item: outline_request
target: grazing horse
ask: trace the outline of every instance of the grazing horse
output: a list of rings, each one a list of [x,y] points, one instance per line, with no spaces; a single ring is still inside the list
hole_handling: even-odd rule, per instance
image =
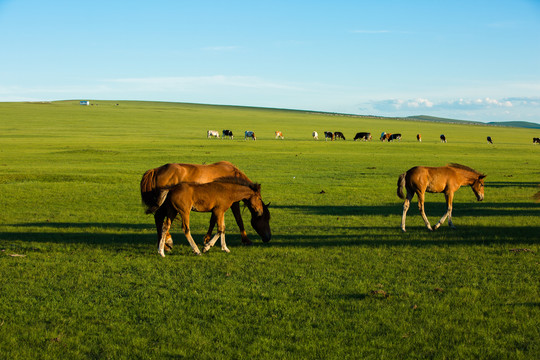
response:
[[[249,137],[250,138],[254,140],[256,140],[256,137],[253,131],[245,131],[245,139],[246,141]]]
[[[318,135],[317,131],[313,131],[312,136],[314,140],[318,140]]]
[[[216,219],[218,227],[216,235],[210,240],[206,242],[202,252],[207,252],[215,243],[220,236],[221,240],[221,247],[224,252],[230,252],[225,243],[225,232],[224,214],[233,204],[242,200],[261,217],[264,212],[264,206],[260,194],[260,185],[236,177],[219,179],[213,182],[204,184],[182,183],[170,188],[164,203],[156,212],[155,221],[158,237],[158,253],[165,258],[164,249],[168,234],[173,221],[180,214],[182,221],[182,227],[185,235],[195,254],[201,254],[191,235],[190,228],[190,211],[205,212],[212,212],[212,218]]]
[[[446,138],[444,134],[441,134],[440,137],[441,142],[445,143],[447,142]]]
[[[231,139],[233,139],[233,132],[230,130],[223,130],[222,133],[222,139],[223,139],[227,137]]]
[[[356,134],[354,138],[354,141],[361,140],[365,141],[372,140],[372,138],[371,133],[367,132],[360,132]]]
[[[338,139],[346,140],[344,134],[341,132],[335,132],[334,134],[334,138],[337,140]]]
[[[417,136],[416,137],[418,142],[419,142],[423,141],[421,139],[421,134],[417,134]]]
[[[243,180],[251,182],[251,180],[241,171],[229,162],[225,161],[207,165],[191,164],[168,164],[146,171],[141,180],[140,186],[141,190],[141,197],[146,209],[147,214],[154,213],[158,210],[165,200],[168,192],[170,188],[183,182],[196,183],[208,183],[223,177],[236,177]],[[268,205],[265,205],[265,211],[261,217],[251,208],[249,204],[246,204],[251,213],[251,224],[261,238],[263,242],[268,242],[271,238],[271,232],[269,224],[270,214],[268,210]],[[244,227],[240,209],[240,204],[237,202],[230,206],[241,233],[242,243],[247,245],[251,244]],[[214,225],[211,223],[205,238],[206,240],[211,237]],[[168,234],[167,247],[172,248],[172,239]]]
[[[334,134],[333,132],[325,131],[324,133],[325,137],[325,141],[327,141],[329,138],[332,142],[334,139]]]
[[[281,138],[279,139],[284,139],[283,135],[281,131],[275,131],[275,139]]]
[[[442,167],[429,167],[417,166],[410,169],[399,176],[397,184],[397,194],[401,199],[405,199],[403,210],[401,225],[401,229],[405,232],[405,221],[407,212],[414,194],[417,194],[419,209],[426,226],[430,230],[436,230],[448,217],[450,227],[455,228],[452,222],[452,205],[454,194],[461,186],[470,185],[477,198],[478,201],[482,201],[484,197],[484,179],[486,175],[480,173],[466,166],[458,164],[449,164]],[[444,193],[447,206],[447,211],[432,229],[424,211],[424,200],[425,192],[434,193]],[[403,193],[403,186],[407,191],[406,198]]]
[[[388,142],[396,140],[400,141],[401,139],[401,134],[389,134],[389,136],[387,140]]]
[[[487,136],[487,141],[489,144],[493,144],[492,138],[489,136]]]
[[[213,130],[208,130],[207,133],[207,138],[209,138],[214,137],[219,138],[219,133],[217,131]]]
[[[533,138],[533,144],[540,144],[540,138]]]

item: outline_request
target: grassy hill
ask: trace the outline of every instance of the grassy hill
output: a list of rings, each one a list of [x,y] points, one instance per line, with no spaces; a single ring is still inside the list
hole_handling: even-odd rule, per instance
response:
[[[153,102],[93,101],[94,106],[80,106],[77,100],[47,103],[0,103],[0,358],[13,359],[117,359],[164,358],[231,359],[462,358],[540,358],[538,263],[540,205],[532,198],[538,191],[540,148],[530,140],[538,131],[529,129],[253,108]],[[171,230],[176,246],[164,259],[157,255],[154,218],[143,213],[138,186],[144,171],[171,162],[208,163],[228,159],[261,185],[263,201],[270,202],[272,240],[264,245],[251,227],[249,210],[243,212],[245,227],[255,245],[242,247],[237,226],[230,212],[226,216],[227,255],[216,248],[201,257],[193,256],[177,218]],[[415,205],[409,210],[406,234],[399,229],[404,202],[396,196],[397,176],[415,165],[439,166],[451,162],[462,163],[486,174],[485,200],[479,203],[469,188],[461,188],[454,198],[453,219],[457,231],[445,226],[434,232],[427,231]],[[358,131],[403,133],[402,142],[353,142],[353,135]],[[426,194],[426,213],[433,225],[446,210],[443,194]],[[192,212],[190,229],[200,247],[211,216]],[[311,132],[343,131],[347,141],[313,141]],[[205,138],[208,130],[233,129],[235,140]],[[244,141],[244,130],[254,130],[258,141]],[[275,130],[283,131],[285,140],[274,140]],[[440,133],[447,135],[448,143],[439,142]],[[416,142],[416,133],[422,133],[423,142]],[[491,136],[495,144],[487,144],[485,136]]]
[[[517,127],[535,129],[540,129],[540,124],[536,123],[529,122],[523,121],[514,121],[492,122],[484,123],[476,121],[462,120],[453,119],[436,117],[423,115],[419,115],[415,116],[410,116],[405,119],[422,121],[439,122],[448,123],[463,124],[486,125],[498,126]]]

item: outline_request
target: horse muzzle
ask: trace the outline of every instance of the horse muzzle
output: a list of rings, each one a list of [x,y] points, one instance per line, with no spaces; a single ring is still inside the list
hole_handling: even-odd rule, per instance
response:
[[[477,200],[479,201],[483,201],[484,197],[484,195],[482,194],[478,194],[477,196]]]

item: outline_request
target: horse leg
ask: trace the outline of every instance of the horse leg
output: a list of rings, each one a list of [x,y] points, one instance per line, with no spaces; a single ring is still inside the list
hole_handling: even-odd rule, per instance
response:
[[[189,224],[190,211],[189,209],[186,211],[182,211],[181,213],[182,221],[182,225],[185,236],[193,250],[193,252],[197,255],[202,255],[191,235]]]
[[[231,209],[233,213],[235,219],[240,231],[242,240],[242,244],[247,245],[251,245],[252,243],[250,239],[249,239],[245,230],[243,220],[241,215],[240,204],[241,203],[237,202],[232,204]],[[218,226],[219,228],[219,223]]]
[[[166,239],[166,235],[168,232],[171,226],[172,222],[176,216],[176,214],[171,211],[172,212],[168,212],[166,217],[164,217],[164,221],[162,222],[161,231],[161,235],[160,239],[158,243],[158,253],[163,257],[165,257],[164,251],[164,247]],[[156,224],[159,228],[159,225],[157,225],[157,221],[156,219]],[[158,233],[159,235],[159,231],[158,229]]]
[[[204,238],[204,244],[207,244],[210,240],[212,237],[212,235],[213,229],[216,223],[216,219],[214,214],[212,212],[211,216],[209,226],[207,233]]]
[[[431,231],[433,230],[425,213],[424,208],[424,193],[417,192],[418,202],[418,204],[421,215],[425,223],[427,228]]]
[[[162,235],[162,226],[164,219],[166,216],[167,209],[162,206],[155,212],[154,216],[156,227],[158,234],[158,243],[161,239]],[[172,251],[173,244],[173,240],[168,230],[165,236],[165,251],[169,252]]]
[[[220,234],[221,240],[221,247],[222,251],[224,251],[228,253],[230,253],[230,251],[227,247],[225,241],[225,230],[224,211],[217,216],[218,224],[218,234]]]
[[[403,211],[401,224],[401,228],[403,232],[406,232],[405,225],[406,219],[406,215],[408,210],[410,206],[410,203],[414,194],[415,193],[410,194],[408,191],[407,194],[403,207]]]
[[[453,197],[453,193],[448,193],[450,194],[445,194],[447,209],[446,213],[442,216],[438,223],[434,226],[434,231],[438,228],[443,224],[447,217],[449,217],[449,223],[450,227],[455,228],[451,220],[452,205]]]

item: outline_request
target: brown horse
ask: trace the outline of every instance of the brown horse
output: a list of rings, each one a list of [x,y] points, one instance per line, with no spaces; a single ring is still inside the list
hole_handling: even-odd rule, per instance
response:
[[[230,252],[225,243],[225,232],[224,214],[233,204],[243,200],[261,217],[264,212],[264,205],[261,199],[260,190],[260,185],[238,178],[231,177],[219,179],[210,183],[203,184],[181,183],[169,189],[166,199],[160,208],[156,211],[155,220],[158,236],[158,253],[164,257],[164,248],[171,225],[176,216],[180,214],[184,233],[193,250],[197,255],[201,254],[191,235],[190,228],[190,214],[191,210],[199,212],[212,212],[213,216],[217,221],[218,227],[217,233],[210,241],[206,242],[203,252],[208,251],[215,243],[220,236],[221,240],[221,247],[223,251]]]
[[[405,221],[407,212],[414,194],[417,194],[420,213],[428,229],[432,230],[431,226],[424,211],[424,198],[425,192],[436,193],[444,193],[446,199],[447,211],[434,227],[435,230],[441,226],[448,216],[450,227],[455,228],[452,222],[452,205],[454,194],[461,186],[470,185],[477,198],[478,201],[482,201],[484,197],[484,179],[486,175],[480,173],[466,166],[458,164],[449,164],[442,167],[429,167],[417,166],[400,175],[397,184],[397,194],[400,198],[405,199],[401,224],[401,229],[405,232]],[[407,191],[406,198],[403,193],[403,186]]]
[[[219,178],[228,177],[235,177],[250,182],[250,179],[230,162],[222,161],[216,163],[207,165],[191,164],[167,164],[157,168],[146,171],[141,180],[140,184],[142,200],[147,209],[146,214],[155,213],[164,202],[170,188],[182,182],[201,183],[209,183]],[[251,222],[253,227],[261,237],[264,243],[270,241],[271,237],[271,232],[269,224],[270,214],[268,210],[268,205],[264,205],[264,212],[262,216],[258,215],[246,202],[246,204],[252,215]],[[231,207],[234,216],[241,233],[242,243],[247,244],[251,244],[244,227],[239,204],[237,201]],[[207,241],[211,236],[216,220],[212,214],[212,220],[205,239]],[[172,248],[172,238],[167,233],[167,247]]]

